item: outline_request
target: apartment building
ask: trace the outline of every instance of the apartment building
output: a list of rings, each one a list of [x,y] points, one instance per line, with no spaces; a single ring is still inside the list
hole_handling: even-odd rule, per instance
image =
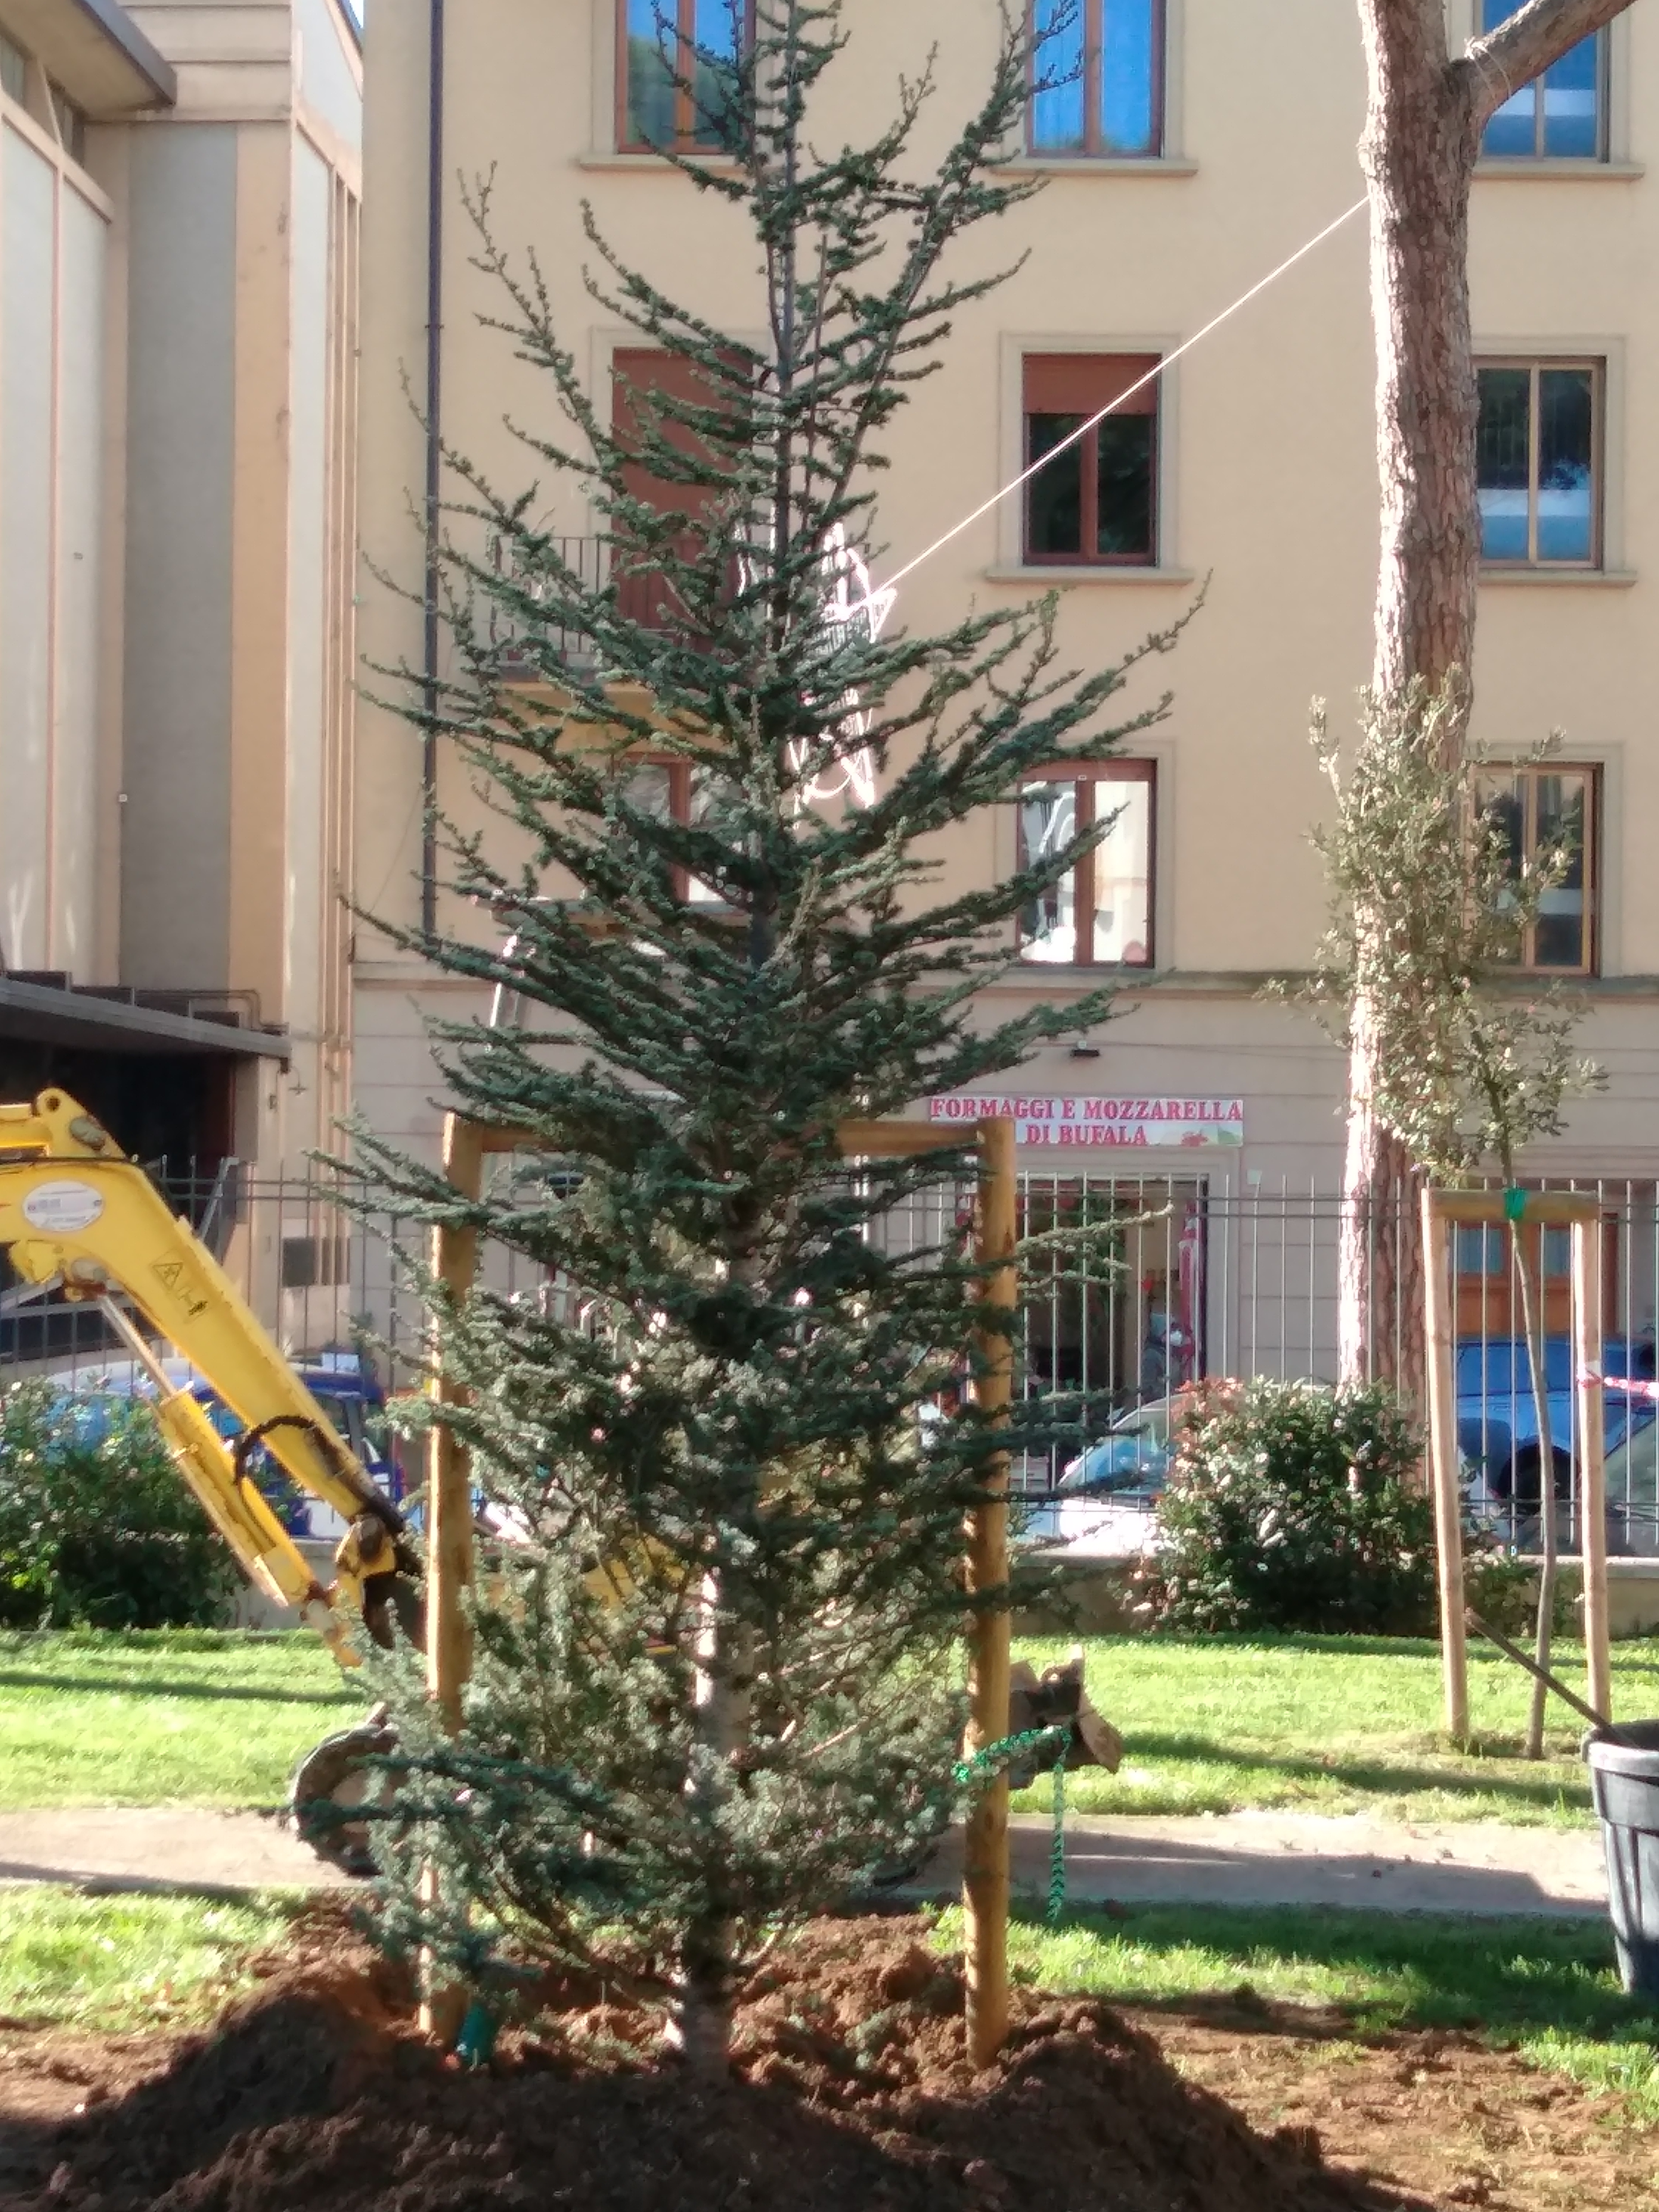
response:
[[[1020,848],[1109,805],[1116,824],[1093,860],[1024,923],[988,996],[1000,1012],[1118,981],[1118,1019],[1042,1053],[1012,1083],[1030,1188],[1158,1190],[1167,1225],[1131,1250],[1129,1319],[1113,1324],[1120,1371],[1177,1326],[1224,1191],[1257,1207],[1236,1234],[1261,1236],[1261,1194],[1334,1190],[1340,1176],[1344,1060],[1310,1019],[1261,995],[1267,977],[1308,966],[1323,924],[1323,889],[1307,834],[1324,797],[1308,743],[1310,700],[1323,696],[1340,732],[1369,671],[1376,530],[1366,229],[1360,216],[1161,375],[1147,374],[1358,198],[1364,73],[1354,10],[1328,0],[1084,0],[1053,86],[1034,91],[1012,166],[1047,188],[964,251],[963,267],[1022,263],[1008,283],[958,316],[944,366],[895,435],[879,521],[890,568],[908,561],[1112,398],[1137,387],[1124,408],[906,577],[894,620],[940,629],[969,605],[1020,604],[1057,588],[1063,652],[1079,667],[1109,662],[1208,592],[1177,653],[1141,681],[1135,704],[1172,685],[1170,715],[1102,772],[1034,783],[1018,807],[960,835],[948,863],[961,881],[1008,871]],[[1639,6],[1503,107],[1490,126],[1472,214],[1474,313],[1481,365],[1480,480],[1485,550],[1477,660],[1477,735],[1503,761],[1559,729],[1559,757],[1498,777],[1517,849],[1565,831],[1577,856],[1527,949],[1527,964],[1583,992],[1584,1045],[1609,1078],[1528,1164],[1535,1175],[1612,1177],[1646,1192],[1647,1226],[1620,1259],[1621,1315],[1652,1318],[1651,1194],[1659,1169],[1659,878],[1642,857],[1659,834],[1659,748],[1650,723],[1659,659],[1659,438],[1650,397],[1659,373],[1659,25]],[[551,423],[552,397],[480,319],[500,307],[477,270],[457,179],[493,170],[496,234],[513,253],[535,246],[567,343],[605,406],[629,332],[611,326],[584,288],[583,203],[623,257],[727,328],[757,321],[751,252],[723,212],[660,157],[669,137],[696,148],[697,114],[659,62],[655,0],[472,0],[464,15],[431,0],[368,15],[363,552],[413,596],[366,586],[362,635],[375,661],[422,665],[419,505],[429,456],[404,389],[436,395],[442,433],[506,487],[527,474],[506,422]],[[940,118],[964,114],[986,80],[998,19],[988,0],[848,0],[848,52],[826,86],[820,134],[869,135],[933,50]],[[362,938],[356,969],[356,1098],[380,1128],[429,1146],[438,1109],[421,1016],[482,1002]],[[358,751],[357,879],[373,906],[408,922],[420,913],[422,757],[405,725],[365,710]],[[1283,1364],[1319,1372],[1330,1350],[1310,1214],[1263,1264],[1305,1279]],[[684,0],[663,19],[706,46],[726,35],[725,7]],[[1518,0],[1448,0],[1455,40],[1491,25]],[[550,514],[574,536],[595,525],[552,483]]]
[[[232,1156],[270,1171],[327,1138],[349,1093],[348,918],[341,900],[349,880],[357,249],[362,67],[355,18],[332,0],[0,0],[0,1095],[26,1097],[54,1082],[85,1098],[132,1152],[209,1175]]]

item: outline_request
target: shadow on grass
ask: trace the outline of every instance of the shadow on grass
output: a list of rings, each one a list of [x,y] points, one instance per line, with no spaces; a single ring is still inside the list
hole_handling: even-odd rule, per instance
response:
[[[139,1697],[173,1697],[195,1699],[336,1707],[348,1707],[356,1702],[349,1690],[313,1691],[253,1685],[216,1684],[163,1679],[146,1674],[128,1676],[114,1673],[90,1677],[0,1668],[0,1688],[36,1689],[71,1693],[126,1693]]]
[[[1066,1912],[1060,1932],[1085,1930],[1100,1939],[1097,1968],[1082,1977],[1091,1993],[1149,2008],[1189,2014],[1258,2015],[1261,2028],[1337,2035],[1431,2027],[1479,2030],[1498,2040],[1547,2027],[1602,2043],[1644,2044],[1659,2053],[1659,2006],[1624,1995],[1618,1984],[1611,1931],[1598,1922],[1518,1917],[1489,1922],[1425,1915],[1374,1915],[1332,1908],[1132,1905],[1106,1912],[1082,1905]],[[1314,1967],[1351,1978],[1362,1988],[1299,2001],[1260,1997],[1249,1986],[1251,1973],[1285,1966]],[[1147,1956],[1167,1960],[1166,1987],[1147,1990]],[[1039,1909],[1016,1909],[1012,1917],[1036,1931],[1045,1926]],[[1136,1954],[1115,1977],[1112,1954],[1121,1945]],[[1195,1948],[1205,1956],[1186,1966],[1182,1956]],[[1190,1970],[1192,1986],[1169,1988]]]
[[[1403,1795],[1437,1790],[1452,1796],[1492,1798],[1532,1808],[1552,1808],[1563,1799],[1576,1808],[1589,1803],[1588,1778],[1571,1779],[1551,1769],[1513,1775],[1495,1765],[1501,1754],[1489,1748],[1485,1755],[1495,1764],[1473,1771],[1466,1765],[1431,1766],[1342,1755],[1278,1754],[1229,1745],[1206,1735],[1182,1733],[1152,1734],[1133,1729],[1126,1732],[1126,1758],[1179,1760],[1249,1773],[1276,1774],[1292,1780],[1334,1782],[1370,1795]]]

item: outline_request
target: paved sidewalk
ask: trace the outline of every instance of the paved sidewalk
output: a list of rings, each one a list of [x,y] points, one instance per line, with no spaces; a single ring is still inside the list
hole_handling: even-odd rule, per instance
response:
[[[1393,1825],[1353,1817],[1244,1813],[1192,1818],[1070,1816],[1066,1824],[1067,1890],[1072,1900],[1346,1906],[1354,1909],[1464,1914],[1599,1915],[1606,1905],[1605,1863],[1598,1830],[1510,1826],[1499,1824]],[[1018,1891],[1047,1894],[1052,1825],[1042,1816],[1016,1815],[1012,1822],[1014,1886]],[[916,1887],[924,1894],[952,1888],[960,1870],[960,1835],[953,1833]]]
[[[1067,1890],[1073,1900],[1328,1905],[1464,1914],[1597,1915],[1605,1909],[1604,1871],[1598,1832],[1481,1824],[1396,1826],[1364,1819],[1249,1814],[1180,1819],[1073,1817],[1067,1820]],[[0,1813],[0,1881],[33,1881],[136,1891],[222,1891],[331,1886],[346,1879],[316,1859],[270,1815],[160,1808]],[[1012,1825],[1015,1887],[1042,1895],[1048,1887],[1050,1824],[1041,1816],[1018,1815]],[[921,1895],[952,1892],[960,1876],[960,1837],[951,1835],[915,1887]]]
[[[0,1813],[0,1881],[43,1881],[127,1892],[240,1892],[266,1888],[317,1887],[345,1882],[349,1878],[321,1862],[270,1814],[166,1807],[73,1808]]]

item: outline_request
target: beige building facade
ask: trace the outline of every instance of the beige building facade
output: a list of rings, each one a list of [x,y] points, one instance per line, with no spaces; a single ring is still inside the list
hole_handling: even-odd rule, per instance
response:
[[[210,1174],[231,1156],[271,1171],[326,1138],[349,1094],[349,930],[356,646],[353,626],[362,59],[355,19],[334,0],[0,0],[0,1091],[21,1096],[55,1081],[82,1094],[131,1150]]]
[[[962,270],[1024,259],[1009,283],[958,316],[943,367],[892,435],[877,575],[906,564],[1095,410],[1170,362],[1076,449],[937,550],[902,581],[896,622],[942,629],[969,605],[1019,605],[1057,586],[1063,652],[1080,668],[1110,661],[1207,593],[1176,652],[1136,679],[1135,707],[1171,687],[1170,711],[1103,783],[1054,784],[958,838],[947,863],[957,880],[983,880],[1090,805],[1119,811],[1091,875],[1027,921],[988,999],[998,1012],[1120,981],[1119,1019],[1042,1054],[999,1095],[1024,1097],[1021,1159],[1031,1174],[1097,1180],[1180,1167],[1182,1191],[1333,1190],[1340,1178],[1343,1059],[1309,1018],[1261,998],[1267,977],[1310,964],[1323,924],[1323,890],[1308,834],[1325,797],[1308,742],[1310,700],[1327,698],[1339,733],[1368,674],[1377,528],[1366,231],[1362,211],[1211,336],[1170,362],[1206,324],[1358,201],[1364,73],[1354,10],[1329,0],[1086,0],[1076,82],[1033,99],[1016,162],[1048,188],[963,251]],[[1477,659],[1478,736],[1502,758],[1564,733],[1548,775],[1518,772],[1500,793],[1518,847],[1565,828],[1581,855],[1528,955],[1584,994],[1583,1047],[1608,1073],[1531,1170],[1652,1182],[1659,1170],[1659,22],[1640,6],[1497,118],[1474,197],[1473,293],[1482,372],[1481,488],[1486,552]],[[422,2],[372,9],[368,24],[362,548],[412,597],[365,583],[360,634],[374,661],[422,666],[420,504],[428,455],[404,390],[438,392],[443,434],[507,488],[529,473],[505,422],[550,425],[551,396],[479,319],[500,307],[477,270],[457,179],[494,168],[496,234],[511,253],[536,248],[567,343],[605,404],[620,331],[585,292],[582,203],[623,256],[726,328],[757,324],[752,248],[729,217],[651,149],[689,120],[650,69],[652,8],[631,0],[470,0],[465,10]],[[832,74],[817,133],[868,137],[933,48],[941,88],[923,145],[984,86],[998,20],[988,0],[847,0],[851,50]],[[438,1113],[422,1015],[483,1004],[362,935],[356,975],[356,1097],[377,1127],[429,1147]],[[413,922],[421,901],[422,748],[404,724],[366,707],[359,722],[357,882],[375,909]],[[1510,12],[1511,0],[1448,0],[1455,39]],[[574,536],[595,524],[553,483],[549,511]],[[1321,1366],[1328,1331],[1308,1291],[1306,1368]],[[1651,1316],[1652,1291],[1627,1270],[1624,1306],[1633,1327]],[[441,763],[441,797],[461,803],[459,765]]]

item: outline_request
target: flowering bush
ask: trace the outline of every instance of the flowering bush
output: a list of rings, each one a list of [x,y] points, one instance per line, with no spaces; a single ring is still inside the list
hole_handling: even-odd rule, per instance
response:
[[[30,1381],[0,1393],[0,1626],[141,1628],[211,1625],[221,1620],[235,1577],[228,1553],[174,1468],[149,1410],[140,1400],[100,1400],[94,1420],[85,1401],[65,1400],[46,1384]]]
[[[1176,1452],[1157,1510],[1158,1541],[1136,1576],[1142,1605],[1157,1627],[1205,1632],[1263,1630],[1431,1634],[1437,1621],[1433,1505],[1411,1481],[1422,1462],[1420,1434],[1386,1389],[1259,1381],[1203,1385],[1193,1391],[1176,1428]]]

